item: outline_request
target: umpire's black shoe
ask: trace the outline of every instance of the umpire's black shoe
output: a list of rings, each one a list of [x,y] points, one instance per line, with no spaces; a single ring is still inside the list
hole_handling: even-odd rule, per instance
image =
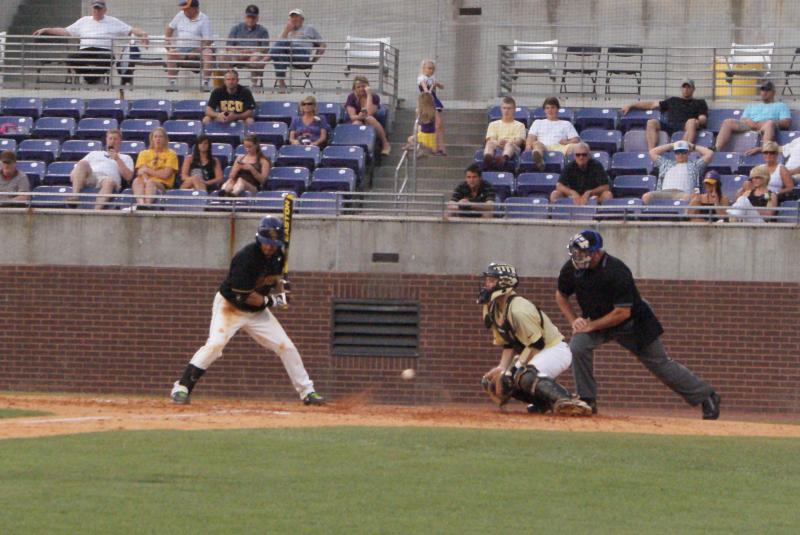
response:
[[[719,395],[712,391],[711,395],[706,400],[702,402],[702,418],[706,420],[713,420],[718,419],[720,412],[720,405],[721,399]]]
[[[581,397],[580,400],[584,402],[590,407],[592,411],[592,415],[596,415],[598,412],[596,400],[593,398],[587,398]]]

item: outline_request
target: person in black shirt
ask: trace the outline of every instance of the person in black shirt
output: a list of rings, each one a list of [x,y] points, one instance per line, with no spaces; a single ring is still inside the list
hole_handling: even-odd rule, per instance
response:
[[[647,302],[641,298],[629,269],[623,262],[605,252],[600,234],[592,230],[584,230],[573,237],[568,244],[570,259],[563,266],[559,274],[556,301],[562,313],[571,325],[573,333],[570,343],[573,360],[573,374],[578,396],[596,410],[596,383],[593,373],[593,352],[595,348],[612,339],[636,356],[655,376],[692,406],[701,404],[703,419],[715,419],[719,417],[720,396],[707,384],[699,379],[687,368],[668,356],[660,340],[663,328]],[[568,298],[574,294],[581,309],[581,317],[575,314]]]
[[[601,163],[591,157],[589,146],[585,143],[581,142],[574,145],[573,154],[575,160],[567,163],[561,173],[555,189],[550,196],[551,203],[562,197],[567,197],[572,199],[574,205],[586,205],[590,198],[596,197],[599,203],[613,198],[610,188],[608,175]]]
[[[653,119],[648,120],[646,126],[646,138],[649,151],[658,145],[658,132],[662,129],[670,134],[683,130],[684,134],[682,139],[690,143],[695,142],[697,132],[706,126],[708,111],[706,100],[693,98],[695,87],[694,80],[684,78],[681,82],[681,96],[668,98],[662,101],[640,101],[621,107],[622,115],[626,115],[631,109],[652,110],[659,109],[662,115],[660,121]]]
[[[248,125],[254,121],[253,117],[256,104],[253,95],[249,89],[239,84],[238,74],[235,70],[231,69],[226,72],[224,79],[224,85],[213,90],[207,102],[203,123],[208,124],[213,121],[224,123],[243,121]]]
[[[491,185],[481,178],[481,167],[477,164],[472,164],[465,171],[465,182],[456,187],[447,208],[447,216],[478,217],[492,218],[493,213],[493,206],[495,199],[495,193]]]
[[[225,346],[239,329],[244,329],[257,343],[279,355],[295,389],[305,405],[320,405],[324,403],[323,398],[315,392],[313,383],[306,372],[300,354],[276,318],[268,309],[275,306],[284,307],[288,305],[285,290],[278,294],[276,288],[283,286],[282,271],[284,257],[283,224],[276,218],[269,216],[261,220],[255,241],[240,249],[232,259],[227,277],[221,284],[215,297],[212,310],[212,319],[206,344],[197,351],[186,368],[181,379],[175,382],[171,394],[172,401],[177,404],[189,404],[191,391],[209,366],[220,357]]]

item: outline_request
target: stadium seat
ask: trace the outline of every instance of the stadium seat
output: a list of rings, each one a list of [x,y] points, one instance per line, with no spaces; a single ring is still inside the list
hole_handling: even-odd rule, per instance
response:
[[[590,220],[594,218],[596,210],[597,202],[595,198],[590,198],[585,206],[578,206],[574,205],[571,198],[562,198],[556,200],[550,211],[550,215],[551,219],[569,220]]]
[[[643,60],[644,49],[640,46],[636,45],[617,45],[607,46],[605,56],[606,60],[605,71],[605,94],[610,94],[631,93],[631,91],[612,90],[612,78],[620,76],[631,76],[636,84],[636,89],[635,94],[641,95]]]
[[[589,145],[590,149],[594,151],[603,151],[612,155],[620,150],[622,145],[622,133],[617,130],[606,130],[594,128],[587,128],[580,133],[580,137],[583,142]]]
[[[613,195],[618,198],[633,197],[640,197],[646,193],[654,191],[656,186],[656,177],[651,175],[618,175],[613,182]]]
[[[60,144],[58,140],[52,139],[28,139],[22,141],[19,145],[17,151],[17,158],[24,160],[39,160],[50,163],[58,159],[60,151]]]
[[[760,153],[749,155],[744,155],[738,168],[737,173],[743,175],[749,175],[750,170],[755,166],[760,165],[764,163],[763,155]],[[782,162],[782,157],[783,156],[779,155],[779,162]]]
[[[335,128],[337,124],[341,122],[344,114],[344,109],[342,105],[338,103],[328,102],[318,102],[317,107],[317,114],[325,118],[330,128]]]
[[[17,149],[17,142],[13,139],[0,139],[0,152],[5,151],[10,151],[16,153]]]
[[[122,121],[120,128],[124,140],[138,140],[148,142],[150,133],[156,128],[161,126],[159,120],[155,119],[127,119]]]
[[[191,120],[198,121],[202,120],[205,115],[206,101],[204,100],[183,100],[174,103],[172,110],[171,118],[177,120]]]
[[[218,158],[220,161],[220,163],[223,168],[232,163],[233,159],[234,150],[232,145],[227,143],[212,143],[211,148],[212,156]]]
[[[505,207],[506,217],[512,219],[547,219],[549,213],[548,206],[548,198],[540,196],[532,197],[509,197],[505,199]]]
[[[714,135],[712,131],[706,130],[702,130],[696,134],[695,143],[697,145],[709,148],[713,147],[714,139]],[[670,141],[674,143],[675,142],[683,139],[684,131],[681,130],[673,133],[671,137]]]
[[[633,129],[646,129],[647,122],[652,119],[660,122],[661,116],[659,109],[651,110],[630,109],[628,113],[624,115],[620,113],[619,118],[619,127],[623,132],[627,132]]]
[[[170,141],[193,144],[198,136],[203,132],[203,124],[197,120],[182,120],[168,120],[162,125],[166,131]]]
[[[102,98],[96,99],[89,99],[85,101],[85,107],[84,116],[95,118],[112,118],[119,122],[125,119],[127,116],[129,106],[127,100]]]
[[[186,189],[174,189],[166,191],[164,195],[159,200],[159,204],[163,210],[171,211],[194,212],[201,212],[205,210],[207,203],[208,194],[206,192]]]
[[[599,162],[604,168],[607,172],[610,170],[611,160],[609,154],[604,151],[593,151],[591,154],[591,158]],[[570,155],[566,157],[566,161],[570,162],[574,161],[574,157],[571,153]]]
[[[338,215],[340,203],[340,197],[335,191],[307,191],[298,197],[296,208],[298,214],[329,215],[333,216]]]
[[[208,194],[206,201],[206,211],[222,211],[226,212],[237,211],[247,211],[251,208],[254,195],[248,191],[243,191],[241,195],[237,197],[221,197],[219,189]]]
[[[481,178],[490,184],[491,184],[497,197],[500,202],[504,199],[514,194],[514,177],[513,173],[503,172],[489,172],[487,171],[482,174]]]
[[[516,195],[522,197],[539,195],[543,195],[549,198],[550,193],[555,189],[559,178],[559,174],[547,173],[522,173],[517,178]]]
[[[725,147],[717,147],[722,152],[732,152],[743,153],[757,146],[759,138],[759,133],[754,131],[748,131],[750,132],[733,133],[727,143]]]
[[[62,209],[68,207],[67,200],[72,194],[72,188],[69,186],[45,186],[34,187],[32,191],[34,194],[31,198],[31,207],[38,208],[58,208]]]
[[[706,168],[709,170],[714,170],[722,174],[735,174],[741,164],[741,156],[739,153],[731,152],[715,152],[711,161]]]
[[[293,191],[299,195],[308,189],[310,178],[310,174],[309,170],[303,167],[276,167],[271,169],[265,185],[266,189],[271,190],[289,190]]]
[[[136,119],[152,119],[157,120],[163,123],[171,117],[172,113],[172,104],[169,100],[149,99],[140,99],[131,102],[128,117]]]
[[[640,152],[649,150],[647,143],[646,134],[645,130],[636,129],[627,131],[623,137],[622,148],[623,152]],[[668,134],[664,130],[659,130],[656,146],[660,146],[669,142]]]
[[[251,206],[253,211],[258,212],[282,212],[283,208],[283,202],[286,195],[293,192],[283,191],[258,191],[252,199]]]
[[[185,157],[191,153],[190,145],[186,142],[174,141],[170,141],[168,145],[176,154],[179,162],[179,166],[181,166]]]
[[[649,219],[675,221],[686,217],[687,213],[688,202],[683,200],[659,199],[653,199],[647,205],[643,205],[642,215]]]
[[[372,158],[376,145],[376,135],[374,130],[371,126],[365,125],[339,124],[334,130],[330,145],[358,146],[364,149],[368,161]]]
[[[575,118],[575,113],[573,109],[569,108],[559,108],[557,115],[558,120],[566,120],[573,123]],[[543,107],[539,107],[531,110],[531,125],[533,121],[547,118]]]
[[[800,210],[799,206],[800,202],[797,200],[787,200],[781,202],[779,206],[780,209],[776,219],[780,222],[799,224],[800,222]]]
[[[707,118],[706,129],[716,134],[718,133],[724,120],[730,118],[738,120],[741,119],[742,110],[738,109],[710,109]]]
[[[47,171],[42,183],[49,186],[70,185],[71,181],[70,175],[76,163],[72,161],[63,162],[61,161],[51,162],[47,167]]]
[[[276,146],[268,143],[261,143],[260,146],[262,154],[270,160],[270,164],[273,165],[276,158],[277,152]],[[236,157],[244,155],[246,151],[244,145],[239,145],[235,150],[234,157]]]
[[[28,176],[30,183],[32,189],[38,186],[42,183],[47,170],[47,164],[42,161],[35,161],[17,160],[17,169],[24,173]]]
[[[560,173],[564,163],[564,154],[559,151],[547,151],[544,155],[544,172],[551,172]],[[519,158],[519,164],[517,172],[521,173],[534,172],[538,172],[534,165],[531,151],[524,151]]]
[[[721,175],[721,188],[722,192],[729,200],[732,204],[736,199],[736,194],[743,184],[749,177],[745,175],[733,175],[730,174],[726,175]]]
[[[588,77],[592,85],[592,93],[597,94],[597,80],[600,68],[600,60],[602,53],[602,47],[590,45],[577,45],[573,46],[568,46],[563,49],[563,61],[562,74],[559,93],[569,93],[567,85],[567,77],[570,75],[578,75],[580,87],[582,90],[585,84],[584,79]],[[612,129],[616,127],[611,126]]]
[[[18,143],[27,138],[31,135],[34,123],[33,119],[29,117],[11,116],[0,116],[0,137],[13,139]],[[47,136],[50,137],[57,137],[55,136]]]
[[[245,132],[245,126],[243,122],[238,121],[227,123],[211,122],[205,126],[205,133],[213,143],[227,143],[236,146],[241,143]]]
[[[105,137],[108,130],[118,128],[118,123],[116,119],[110,118],[84,118],[79,121],[74,137],[81,139],[90,139],[105,140]]]
[[[37,120],[31,132],[32,137],[43,138],[57,139],[63,142],[75,135],[76,129],[76,120],[70,117],[44,117]]]
[[[517,106],[514,113],[514,119],[523,123],[528,128],[531,123],[531,112],[527,107],[521,106]],[[501,119],[501,108],[498,104],[490,108],[488,112],[488,121],[490,122]]]
[[[800,135],[800,131],[792,130],[787,131],[779,131],[777,135],[777,139],[776,140],[778,144],[782,146],[787,144],[795,140]]]
[[[249,134],[256,135],[261,143],[265,143],[273,145],[278,148],[287,143],[288,137],[288,127],[285,123],[279,122],[254,122],[247,126],[247,130]]]
[[[790,130],[797,131],[795,130],[800,130],[800,110],[791,110],[791,117]]]
[[[519,166],[519,155],[515,155],[515,156],[506,160],[502,168],[503,169],[496,169],[496,164],[493,164],[492,169],[485,169],[483,163],[484,153],[484,149],[479,149],[475,152],[474,163],[478,164],[484,172],[493,171],[499,171],[503,172],[514,173]],[[494,157],[495,161],[502,156],[502,149],[498,148],[495,150]]]
[[[610,170],[612,176],[631,174],[651,175],[653,167],[652,162],[647,152],[618,152],[612,156]]]
[[[85,157],[89,152],[97,150],[104,150],[104,145],[100,141],[92,140],[66,140],[61,146],[60,160],[65,161],[78,161]],[[121,149],[120,153],[124,153]]]
[[[314,171],[309,188],[312,191],[339,191],[352,192],[356,190],[357,179],[355,171],[353,169],[341,167],[343,168],[319,168]]]
[[[35,120],[39,118],[42,114],[43,104],[41,99],[32,97],[11,97],[5,99],[2,104],[2,115],[30,117]]]
[[[83,117],[85,106],[84,100],[79,98],[66,98],[60,97],[58,98],[51,98],[44,101],[41,115],[44,117],[68,117],[73,118],[76,122]]]
[[[258,121],[267,122],[282,122],[289,126],[294,118],[298,116],[298,106],[296,102],[282,101],[268,101],[258,104],[254,118]]]
[[[133,160],[135,164],[138,153],[147,148],[147,144],[141,141],[122,141],[120,145],[120,153],[129,155]],[[63,147],[62,152],[63,154]]]
[[[596,217],[599,219],[626,219],[637,218],[641,215],[643,207],[643,201],[639,198],[613,198],[605,201],[596,208]]]
[[[319,165],[321,156],[319,146],[293,145],[284,145],[279,149],[277,157],[275,161],[275,165],[281,167],[305,167],[312,171]]]
[[[364,180],[366,173],[366,159],[364,149],[356,146],[329,146],[323,149],[320,165],[323,167],[331,167],[335,168],[342,167],[346,167],[354,170],[357,175],[359,182]]]
[[[583,108],[576,111],[575,118],[575,126],[581,133],[584,129],[591,128],[596,128],[608,130],[616,130],[618,125],[618,110],[609,108]]]
[[[77,208],[84,210],[93,210],[96,202],[97,193],[99,192],[99,188],[88,187],[84,187],[80,192],[81,195],[78,200]]]

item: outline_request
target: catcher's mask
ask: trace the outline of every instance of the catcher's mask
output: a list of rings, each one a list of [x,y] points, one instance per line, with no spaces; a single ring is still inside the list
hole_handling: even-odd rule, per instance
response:
[[[511,294],[519,283],[519,281],[515,267],[509,264],[492,262],[481,275],[495,279],[497,280],[493,287],[487,289],[485,280],[478,297],[477,304],[487,304],[493,301],[502,295]]]
[[[591,263],[593,253],[602,250],[603,244],[602,238],[600,234],[593,230],[588,229],[582,231],[571,238],[568,244],[569,255],[573,264],[576,269],[580,270],[589,268]]]

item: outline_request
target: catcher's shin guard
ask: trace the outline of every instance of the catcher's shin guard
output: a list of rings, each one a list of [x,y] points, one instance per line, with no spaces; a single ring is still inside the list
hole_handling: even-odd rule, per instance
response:
[[[562,386],[549,377],[541,374],[535,366],[528,365],[524,368],[519,369],[515,375],[515,385],[517,389],[528,394],[533,397],[531,403],[535,402],[538,407],[542,410],[555,410],[559,401],[572,399],[569,392]]]

